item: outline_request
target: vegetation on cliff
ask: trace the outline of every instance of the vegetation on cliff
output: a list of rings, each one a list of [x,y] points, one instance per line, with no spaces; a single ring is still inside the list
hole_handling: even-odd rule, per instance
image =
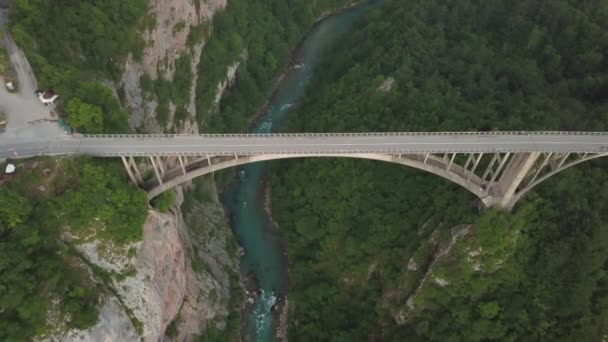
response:
[[[97,302],[102,289],[90,279],[86,267],[73,252],[65,236],[60,236],[66,229],[75,234],[94,225],[100,227],[97,233],[108,239],[123,243],[140,239],[142,226],[147,216],[147,199],[144,192],[135,188],[126,180],[116,177],[121,171],[118,162],[103,166],[99,163],[85,160],[69,160],[57,162],[47,158],[39,161],[24,163],[15,177],[0,187],[0,275],[0,340],[25,340],[48,331],[48,324],[66,324],[70,328],[84,329],[98,321]]]
[[[245,129],[251,117],[267,98],[273,80],[289,61],[293,50],[316,19],[322,12],[340,7],[351,1],[345,0],[325,0],[315,1],[297,0],[293,1],[275,0],[230,0],[225,10],[216,14],[213,21],[212,34],[201,58],[196,97],[198,127],[204,127],[216,132],[237,132]],[[236,62],[241,62],[238,71],[236,83],[220,101],[218,110],[214,107],[219,83],[226,79],[226,69]],[[209,113],[218,111],[216,115]]]
[[[474,196],[443,180],[408,168],[368,161],[312,160],[280,162],[272,179],[273,212],[288,242],[293,300],[289,337],[294,341],[329,340],[349,341],[370,339],[459,341],[468,340],[600,340],[606,332],[608,315],[606,264],[608,257],[608,177],[605,161],[583,164],[554,177],[524,199],[513,214],[492,210],[479,214],[473,206]],[[290,115],[287,131],[379,131],[528,129],[606,130],[608,104],[605,93],[608,88],[608,8],[605,2],[539,1],[471,0],[457,1],[391,1],[366,16],[354,31],[330,52],[297,111]]]
[[[129,51],[141,53],[143,42],[137,33],[138,26],[143,25],[142,19],[146,10],[147,0],[72,1],[68,2],[59,2],[47,0],[15,0],[11,7],[10,18],[10,31],[17,44],[25,51],[29,61],[35,71],[40,87],[51,88],[61,96],[60,107],[66,106],[74,97],[92,108],[88,111],[75,113],[66,107],[69,121],[74,115],[74,123],[79,124],[84,114],[97,118],[97,113],[101,111],[102,117],[93,127],[79,126],[84,131],[93,133],[102,132],[125,132],[129,130],[127,121],[128,113],[122,108],[110,89],[103,85],[100,80],[119,77],[122,63]]]
[[[0,187],[0,201],[3,207],[0,211],[0,308],[0,340],[26,340],[60,326],[83,329],[93,325],[98,319],[97,303],[104,288],[91,280],[90,272],[63,235],[67,231],[74,234],[88,234],[93,226],[98,236],[121,244],[140,240],[148,208],[146,195],[120,176],[123,171],[119,162],[96,162],[85,160],[69,160],[56,162],[46,159],[32,163],[41,165],[30,170],[27,162],[15,178],[11,179]],[[44,89],[51,88],[60,95],[59,109],[73,127],[82,132],[125,132],[129,130],[127,122],[128,114],[122,107],[110,88],[102,84],[101,80],[117,77],[121,62],[130,50],[136,51],[141,42],[137,34],[137,26],[145,12],[147,0],[121,1],[94,1],[60,2],[45,0],[14,0],[10,13],[10,31],[15,41],[25,52],[36,74],[40,87]]]

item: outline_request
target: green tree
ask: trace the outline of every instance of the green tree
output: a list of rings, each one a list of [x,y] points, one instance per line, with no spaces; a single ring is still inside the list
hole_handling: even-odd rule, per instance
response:
[[[88,133],[99,133],[103,131],[103,117],[101,109],[97,106],[86,103],[77,98],[73,98],[68,103],[66,107],[69,118],[69,123],[76,129]]]
[[[157,197],[152,201],[153,206],[161,212],[168,212],[170,208],[174,205],[176,199],[175,197],[175,193],[172,189],[163,193]]]
[[[472,208],[473,199],[459,188],[433,176],[389,165],[349,160],[283,161],[272,171],[273,215],[287,241],[293,308],[289,335],[293,340],[393,340],[397,341],[540,340],[558,341],[601,340],[606,333],[608,268],[606,163],[582,164],[547,181],[524,198],[513,214],[491,209],[480,214]],[[295,112],[290,114],[284,129],[292,132],[506,130],[562,129],[601,130],[605,128],[607,64],[600,64],[601,47],[607,46],[608,16],[604,2],[540,1],[475,0],[454,2],[430,1],[387,1],[357,22],[356,28],[329,51]],[[445,248],[456,232],[464,232],[444,259],[437,261],[422,287],[421,282],[439,249]],[[348,294],[354,303],[358,290],[367,301],[366,307],[341,302],[341,294]],[[393,77],[393,87],[389,92],[378,91],[379,81]],[[370,285],[375,274],[379,279],[381,291]],[[419,270],[411,271],[409,261],[413,258]],[[266,53],[258,45],[251,55]],[[434,276],[448,281],[441,287]],[[258,70],[250,69],[253,78]]]
[[[0,206],[0,235],[7,230],[12,229],[23,222],[30,214],[33,208],[26,198],[15,192],[11,191],[4,187],[0,188]]]

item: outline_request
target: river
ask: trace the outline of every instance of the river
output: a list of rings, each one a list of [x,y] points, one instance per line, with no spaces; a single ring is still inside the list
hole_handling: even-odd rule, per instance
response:
[[[265,186],[264,181],[267,171],[267,163],[261,162],[246,165],[239,169],[235,180],[228,190],[221,197],[231,216],[231,227],[240,245],[245,253],[241,258],[241,266],[245,274],[253,274],[260,292],[247,321],[247,340],[259,342],[273,341],[276,326],[271,309],[280,294],[285,294],[288,289],[286,257],[283,255],[284,249],[279,233],[273,226],[264,209],[264,196]],[[295,102],[302,96],[326,49],[342,35],[347,33],[359,15],[371,5],[363,5],[347,9],[335,15],[330,16],[317,23],[306,36],[295,54],[293,63],[279,84],[265,111],[251,131],[257,133],[270,133],[278,130]]]

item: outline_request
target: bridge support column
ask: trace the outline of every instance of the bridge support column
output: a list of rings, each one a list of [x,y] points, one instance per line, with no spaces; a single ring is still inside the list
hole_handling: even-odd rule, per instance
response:
[[[453,153],[450,159],[450,161],[448,165],[447,170],[449,172],[451,167],[452,167],[454,160],[456,156],[456,153]]]
[[[139,183],[142,184],[143,182],[143,178],[137,165],[137,164],[132,156],[130,156],[129,158],[128,156],[128,161],[131,165],[135,173],[136,178],[137,178]]]
[[[499,156],[499,165],[492,176],[490,183],[494,183],[497,177],[500,173],[509,157],[511,154],[512,153],[507,153],[502,157]]]
[[[499,205],[504,208],[509,209],[513,206],[512,200],[517,191],[518,188],[526,176],[527,176],[537,160],[540,154],[537,152],[532,152],[528,153],[521,153],[515,154],[505,171],[496,184],[499,197]]]
[[[496,161],[498,159],[499,153],[495,153],[492,157],[492,158],[481,178],[482,182],[485,182],[489,174],[491,177],[493,173],[493,168]]]
[[[183,175],[186,175],[186,171],[184,163],[182,156],[178,156],[178,160],[182,171]]]
[[[534,175],[529,181],[530,184],[534,182],[540,174],[544,168],[548,165],[551,160],[553,156],[553,152],[549,152],[544,154],[544,159],[542,163],[539,167],[537,167],[536,171],[534,174]]]
[[[470,163],[472,162],[475,157],[475,153],[470,153],[468,156],[466,161],[464,167],[463,167],[465,171],[467,171]]]
[[[479,155],[475,158],[473,166],[469,172],[468,176],[467,177],[467,181],[469,181],[474,174],[475,176],[475,172],[483,156],[483,153],[479,153]],[[467,169],[465,166],[465,170]],[[472,155],[474,155],[473,153]]]
[[[164,176],[166,172],[166,168],[163,161],[161,156],[157,156],[156,158],[158,165],[161,176],[165,177]]]
[[[561,168],[570,155],[570,153],[565,153],[558,163],[556,168],[558,169]]]
[[[131,167],[131,160],[126,160],[128,159],[124,156],[121,156],[121,159],[129,176],[133,183],[137,186],[139,185],[137,180],[136,177],[135,177]]]
[[[149,157],[154,170],[154,172],[159,183],[160,186],[161,184],[162,186],[163,182],[162,176],[161,176],[155,161],[155,157],[153,156],[151,156]]]

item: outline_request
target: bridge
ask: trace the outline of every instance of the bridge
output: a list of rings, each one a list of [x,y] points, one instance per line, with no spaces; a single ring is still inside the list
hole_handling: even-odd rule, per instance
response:
[[[120,157],[131,180],[148,192],[149,199],[196,177],[231,167],[253,162],[302,157],[343,157],[376,160],[409,166],[437,175],[463,187],[482,200],[486,206],[498,206],[509,209],[523,196],[541,182],[563,170],[585,161],[608,155],[608,132],[518,132],[407,132],[385,133],[302,133],[280,134],[204,134],[200,135],[122,134],[78,135],[47,140],[30,138],[0,138],[0,158],[23,158],[45,155],[85,155],[97,157]],[[152,170],[152,177],[143,177],[142,168]]]

